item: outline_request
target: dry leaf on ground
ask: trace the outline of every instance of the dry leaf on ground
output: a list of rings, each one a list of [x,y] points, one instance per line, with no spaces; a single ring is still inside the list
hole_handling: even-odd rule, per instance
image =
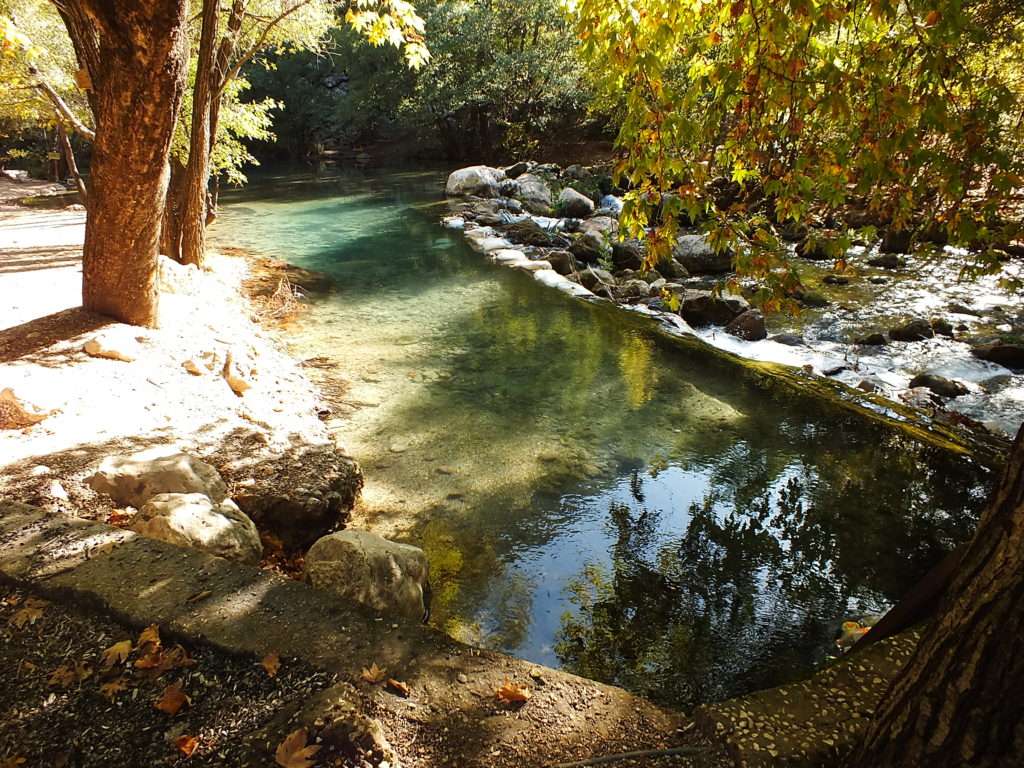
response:
[[[102,663],[104,668],[109,668],[126,660],[132,651],[133,645],[131,640],[123,640],[105,649],[102,654]]]
[[[143,630],[138,639],[137,643],[137,647],[141,648],[147,644],[151,644],[156,647],[161,646],[161,640],[158,625],[152,624]]]
[[[89,663],[80,661],[74,664],[67,662],[55,669],[51,674],[48,683],[51,686],[59,686],[65,688],[69,687],[74,684],[85,680],[92,676],[93,673]]]
[[[387,688],[400,695],[407,698],[411,695],[411,691],[408,685],[405,683],[396,679],[390,678],[386,682]]]
[[[18,756],[9,757],[0,759],[0,768],[17,768],[27,762],[25,757]]]
[[[99,690],[102,695],[111,701],[120,693],[128,689],[127,683],[125,678],[121,677],[113,681],[101,685]]]
[[[181,680],[167,686],[160,697],[154,704],[155,708],[159,709],[169,715],[174,716],[187,704],[191,704],[191,698],[183,692]]]
[[[291,733],[280,743],[275,752],[275,760],[278,766],[285,768],[312,768],[315,762],[313,757],[320,749],[319,745],[307,745],[307,731],[303,728]]]
[[[48,602],[30,597],[17,612],[11,618],[10,623],[18,629],[22,629],[27,625],[33,625],[41,617]]]
[[[190,758],[194,753],[198,746],[198,741],[195,737],[187,735],[181,735],[176,741],[176,745],[179,752],[187,758]]]
[[[374,661],[369,668],[363,668],[360,675],[361,679],[367,683],[376,684],[382,682],[386,677],[386,668],[380,667]]]
[[[270,652],[261,661],[260,663],[267,673],[269,677],[273,678],[276,677],[280,667],[280,655],[276,652]]]
[[[496,697],[501,701],[507,703],[521,703],[525,702],[531,698],[532,693],[529,688],[518,686],[506,679],[504,684],[497,690]]]

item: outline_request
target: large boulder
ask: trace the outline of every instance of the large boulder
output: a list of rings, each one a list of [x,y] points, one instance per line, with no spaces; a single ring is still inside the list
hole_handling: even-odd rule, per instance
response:
[[[153,497],[162,494],[203,494],[216,503],[222,502],[227,496],[226,485],[215,468],[197,458],[181,452],[169,452],[165,449],[154,449],[132,455],[108,457],[102,461],[97,471],[88,480],[89,486],[95,491],[107,494],[119,505],[140,508]]]
[[[305,556],[305,578],[312,586],[360,603],[382,613],[424,620],[429,608],[428,563],[424,551],[413,546],[390,541],[369,532],[348,530],[322,537],[312,546]]]
[[[264,553],[259,533],[253,522],[229,499],[216,503],[203,493],[166,493],[154,496],[146,502],[132,521],[130,528],[141,535],[178,546],[195,548],[226,559],[249,563],[258,563]]]
[[[955,398],[968,393],[969,389],[963,384],[932,373],[923,373],[914,377],[909,384],[910,388],[916,388],[923,387],[942,397]]]
[[[767,338],[767,331],[763,315],[758,309],[750,309],[737,316],[725,326],[726,333],[748,341],[758,341]]]
[[[552,195],[550,187],[543,179],[533,174],[528,173],[522,175],[517,178],[519,188],[518,197],[528,211],[537,214],[546,215],[552,211]]]
[[[558,207],[561,214],[567,217],[584,219],[592,215],[595,209],[595,206],[592,200],[576,190],[570,187],[566,187],[561,192],[558,199]]]
[[[673,255],[676,261],[680,262],[690,274],[724,274],[732,271],[732,253],[727,250],[716,252],[705,235],[695,234],[689,234],[678,237]]]
[[[1018,344],[999,342],[993,342],[975,347],[971,351],[975,357],[1013,369],[1024,369],[1024,344]]]
[[[693,326],[705,326],[709,325],[726,326],[733,320],[750,309],[749,303],[742,297],[730,294],[716,295],[713,291],[689,290],[682,294],[679,311],[680,316]]]
[[[463,197],[473,195],[481,197],[493,198],[499,196],[499,184],[506,176],[501,170],[481,165],[459,169],[449,175],[446,185],[446,195],[453,197]]]

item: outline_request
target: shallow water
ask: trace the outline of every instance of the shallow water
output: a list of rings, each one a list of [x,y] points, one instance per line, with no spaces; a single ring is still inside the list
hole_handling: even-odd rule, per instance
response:
[[[968,536],[990,476],[981,468],[816,399],[785,392],[730,362],[655,333],[640,320],[609,307],[575,301],[519,273],[494,267],[437,225],[443,173],[393,173],[320,180],[266,179],[226,199],[214,242],[257,251],[330,274],[337,286],[329,295],[310,297],[311,308],[288,338],[296,354],[347,379],[346,409],[333,423],[366,472],[367,484],[355,524],[416,543],[429,553],[434,591],[432,622],[460,638],[617,684],[683,708],[806,676],[833,651],[835,628],[844,618],[882,610],[903,594],[952,545]]]

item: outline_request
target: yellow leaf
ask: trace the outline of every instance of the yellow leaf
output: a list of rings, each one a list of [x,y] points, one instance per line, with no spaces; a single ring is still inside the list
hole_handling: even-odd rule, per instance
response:
[[[291,733],[279,744],[275,752],[275,760],[278,766],[285,768],[311,768],[314,764],[313,756],[320,750],[320,745],[313,745],[307,746],[307,731],[303,728]]]
[[[151,644],[157,647],[161,646],[161,640],[158,625],[153,623],[141,632],[136,645],[140,648],[147,644]]]
[[[176,745],[179,751],[186,758],[190,758],[194,753],[198,746],[198,742],[195,737],[187,735],[181,735],[176,741]]]
[[[386,668],[379,667],[374,661],[369,668],[364,668],[361,672],[360,676],[362,680],[368,683],[375,684],[379,683],[385,679],[386,675]]]
[[[155,708],[164,712],[169,715],[174,716],[187,704],[191,704],[191,700],[189,696],[182,691],[182,682],[179,681],[166,687],[160,697],[154,704]]]
[[[267,673],[269,677],[273,678],[276,677],[280,667],[280,658],[278,652],[270,652],[261,661],[260,663]]]
[[[532,693],[528,688],[517,686],[506,679],[504,684],[497,690],[496,695],[497,699],[505,703],[523,703],[531,698]]]
[[[391,678],[386,681],[386,687],[401,696],[407,698],[411,695],[411,691],[408,685],[401,681]]]
[[[105,668],[109,668],[126,660],[132,651],[133,647],[131,640],[123,640],[109,647],[103,651],[102,658],[102,663]]]

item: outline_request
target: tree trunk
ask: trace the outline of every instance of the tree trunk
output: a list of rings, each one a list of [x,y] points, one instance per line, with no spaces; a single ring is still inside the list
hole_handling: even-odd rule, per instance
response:
[[[74,181],[83,205],[87,205],[87,190],[84,182],[80,175],[74,155],[73,149],[70,142],[62,122],[58,118],[57,126],[58,139],[61,145],[67,167],[70,175]]]
[[[203,266],[205,253],[205,237],[210,166],[211,140],[211,107],[215,89],[213,84],[218,20],[220,7],[219,0],[203,0],[201,36],[193,94],[191,130],[188,162],[186,171],[181,226],[181,259],[183,263]]]
[[[171,138],[183,94],[187,69],[186,0],[138,0],[130,4],[97,0],[63,0],[57,5],[67,26],[81,66],[87,69],[92,89],[90,97],[97,123],[91,166],[91,186],[83,255],[83,306],[131,324],[153,326],[158,323],[157,255],[168,180],[168,156]]]
[[[160,244],[160,253],[175,261],[181,261],[181,222],[185,174],[185,165],[176,157],[172,155],[169,159],[169,181],[162,224]]]
[[[882,700],[859,753],[849,765],[891,768],[971,766],[975,768],[1024,765],[1024,699],[1020,692],[1024,682],[1024,426],[1018,434],[1000,485],[984,512],[976,532],[936,618],[904,670]]]

